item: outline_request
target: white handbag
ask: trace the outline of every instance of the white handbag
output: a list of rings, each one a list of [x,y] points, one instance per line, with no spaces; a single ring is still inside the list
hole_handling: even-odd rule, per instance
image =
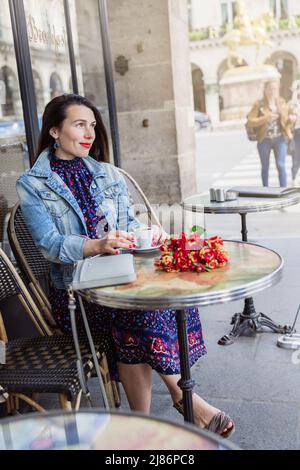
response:
[[[132,282],[136,279],[136,275],[134,267],[134,258],[132,254],[122,254],[118,255],[109,255],[86,258],[77,262],[74,269],[73,276],[72,289],[76,290],[114,285],[128,283]]]

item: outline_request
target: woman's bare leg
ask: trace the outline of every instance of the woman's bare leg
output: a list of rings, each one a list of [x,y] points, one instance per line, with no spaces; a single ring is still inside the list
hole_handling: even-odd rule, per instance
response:
[[[119,377],[124,388],[131,410],[138,411],[149,414],[151,402],[152,380],[152,368],[146,364],[125,364],[118,362]]]
[[[201,427],[204,427],[209,424],[212,419],[220,410],[214,407],[208,403],[197,394],[193,393],[192,397],[193,401],[193,407],[195,423]],[[180,375],[167,375],[159,374],[162,380],[163,380],[167,387],[174,403],[182,399],[182,392],[177,383],[180,378]],[[229,429],[233,426],[231,425]]]

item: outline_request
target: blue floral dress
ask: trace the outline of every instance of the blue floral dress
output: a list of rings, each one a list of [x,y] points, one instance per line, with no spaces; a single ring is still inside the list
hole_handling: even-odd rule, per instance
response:
[[[138,310],[127,310],[115,309],[84,302],[91,329],[100,328],[111,338],[112,349],[108,355],[110,365],[114,361],[129,364],[146,363],[159,373],[169,375],[180,373],[180,364],[178,348],[178,338],[175,311],[171,309],[142,311]],[[91,239],[98,238],[98,229],[100,224],[103,233],[108,230],[103,215],[97,212],[98,208],[89,190],[92,178],[82,158],[76,158],[72,160],[60,160],[52,155],[51,164],[52,171],[56,172],[69,188],[77,201],[85,218],[88,234]],[[197,307],[186,309],[190,364],[192,366],[206,351],[202,335],[202,328]],[[68,306],[68,296],[65,290],[57,289],[51,286],[50,299],[55,319],[62,330],[66,332],[71,330]],[[77,318],[80,323],[79,305],[77,306]]]

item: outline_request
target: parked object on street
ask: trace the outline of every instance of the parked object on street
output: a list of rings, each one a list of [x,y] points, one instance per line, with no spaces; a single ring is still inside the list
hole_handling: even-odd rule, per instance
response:
[[[3,120],[1,118],[0,123],[0,138],[4,138],[11,137],[18,135],[24,135],[25,133],[25,128],[24,121],[23,119]],[[39,128],[41,128],[42,122],[42,118],[39,114],[38,118]]]
[[[300,310],[300,306],[299,304],[296,314],[293,325],[292,324],[291,332],[282,336],[279,337],[277,341],[277,346],[278,346],[285,349],[295,349],[295,350],[300,348],[300,334],[296,333],[295,327]]]
[[[211,120],[208,114],[203,112],[197,111],[195,111],[194,114],[195,127],[196,131],[205,129],[212,130],[212,125]]]

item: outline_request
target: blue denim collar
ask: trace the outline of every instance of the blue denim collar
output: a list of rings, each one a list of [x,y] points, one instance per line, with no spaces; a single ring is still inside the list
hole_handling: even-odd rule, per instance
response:
[[[48,178],[52,176],[52,171],[50,165],[50,149],[48,148],[41,153],[31,169],[27,171],[27,175],[39,177]],[[85,163],[93,177],[93,178],[100,177],[104,177],[106,174],[104,169],[100,162],[95,161],[92,157],[89,156],[84,158]]]

